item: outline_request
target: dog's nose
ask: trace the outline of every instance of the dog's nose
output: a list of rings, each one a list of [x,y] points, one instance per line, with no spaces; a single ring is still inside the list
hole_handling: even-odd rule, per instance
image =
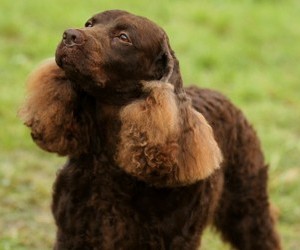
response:
[[[81,32],[75,29],[67,29],[63,34],[63,42],[65,45],[70,47],[75,45],[79,45],[83,43],[83,36]]]

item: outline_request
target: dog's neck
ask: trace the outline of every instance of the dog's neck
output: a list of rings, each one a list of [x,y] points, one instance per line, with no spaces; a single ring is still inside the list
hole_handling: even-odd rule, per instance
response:
[[[107,87],[105,87],[97,92],[96,95],[96,100],[104,105],[121,107],[133,101],[143,97],[144,95],[142,90],[137,81],[136,83],[132,83],[133,87],[129,88],[130,87],[124,88],[114,88],[116,87],[110,85]]]
[[[116,149],[119,142],[119,135],[121,124],[120,118],[119,116],[122,106],[118,105],[110,104],[105,104],[97,100],[96,105],[96,124],[97,134],[100,138],[96,138],[100,141],[101,147],[101,152],[105,154],[107,158],[113,161],[114,159],[114,152],[116,152]]]
[[[91,81],[84,81],[81,79],[72,78],[71,81],[73,84],[74,89],[78,92],[84,92],[88,95],[95,99],[96,101],[105,105],[119,106],[123,106],[139,98],[143,97],[143,92],[141,88],[141,83],[137,80],[116,81],[110,82],[106,82],[102,84],[98,84]]]

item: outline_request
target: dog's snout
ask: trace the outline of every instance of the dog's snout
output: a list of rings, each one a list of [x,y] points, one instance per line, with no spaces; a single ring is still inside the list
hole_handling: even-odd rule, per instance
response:
[[[82,44],[84,40],[83,35],[79,30],[73,29],[67,29],[63,34],[63,43],[67,46],[73,46]]]

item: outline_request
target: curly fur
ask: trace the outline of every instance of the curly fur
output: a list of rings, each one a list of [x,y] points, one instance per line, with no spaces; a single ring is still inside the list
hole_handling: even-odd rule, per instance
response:
[[[124,170],[140,179],[156,185],[168,185],[172,186],[176,185],[192,183],[207,177],[213,172],[220,167],[221,159],[221,153],[213,136],[212,129],[202,115],[193,109],[189,101],[184,93],[176,96],[172,85],[167,83],[155,82],[148,83],[144,83],[144,90],[149,93],[146,99],[139,100],[129,104],[122,109],[120,114],[122,125],[120,135],[120,142],[117,162]]]
[[[21,119],[31,130],[33,140],[44,150],[68,156],[68,161],[60,171],[54,184],[52,210],[57,227],[56,250],[110,249],[158,249],[187,250],[198,249],[201,244],[201,235],[206,226],[211,224],[219,231],[223,239],[235,249],[246,250],[281,250],[280,242],[274,226],[275,220],[271,213],[267,191],[267,168],[256,133],[244,116],[227,98],[215,91],[195,87],[183,88],[178,61],[163,30],[147,19],[122,11],[114,10],[98,14],[89,19],[85,28],[66,31],[56,51],[56,64],[52,58],[34,71],[29,79],[28,97],[20,112]],[[120,32],[129,36],[128,42],[120,39]]]
[[[84,100],[78,104],[81,95],[75,91],[71,86],[72,84],[63,71],[58,67],[53,59],[49,59],[39,66],[31,75],[28,80],[28,91],[29,95],[27,99],[19,113],[21,118],[27,126],[31,128],[31,134],[36,143],[42,148],[50,152],[55,152],[61,155],[73,155],[80,154],[87,151],[89,142],[90,133],[89,128],[90,118],[87,113],[78,105],[84,105]]]

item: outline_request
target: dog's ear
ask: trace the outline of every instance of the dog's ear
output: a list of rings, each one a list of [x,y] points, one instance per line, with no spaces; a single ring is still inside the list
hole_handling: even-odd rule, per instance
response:
[[[164,38],[162,44],[162,55],[164,62],[164,73],[160,80],[160,81],[165,82],[170,82],[170,79],[174,71],[175,63],[176,57],[175,59],[174,53],[171,49],[169,44],[169,40],[166,34],[164,34]]]
[[[160,79],[157,79],[161,81],[161,82],[170,83],[174,86],[175,90],[175,92],[181,92],[179,91],[182,87],[182,79],[180,71],[179,62],[176,57],[175,54],[170,45],[168,37],[164,31],[161,46],[161,52],[158,59],[160,66],[162,69],[162,75]]]
[[[24,124],[30,128],[33,140],[44,150],[57,153],[63,155],[77,154],[86,150],[89,142],[90,130],[90,120],[87,113],[82,111],[83,100],[79,101],[79,95],[74,89],[72,84],[66,76],[63,70],[58,67],[53,59],[49,59],[39,66],[30,76],[27,83],[28,91],[28,95],[19,112],[19,115]]]
[[[204,117],[193,108],[189,99],[183,91],[179,94],[174,94],[174,86],[168,83],[157,82],[144,82],[144,90],[149,93],[146,99],[141,99],[129,104],[122,109],[120,116],[122,124],[120,134],[120,143],[117,158],[118,165],[133,176],[157,186],[168,186],[187,185],[206,178],[219,168],[222,160],[221,152],[216,141],[215,141],[212,129]]]

